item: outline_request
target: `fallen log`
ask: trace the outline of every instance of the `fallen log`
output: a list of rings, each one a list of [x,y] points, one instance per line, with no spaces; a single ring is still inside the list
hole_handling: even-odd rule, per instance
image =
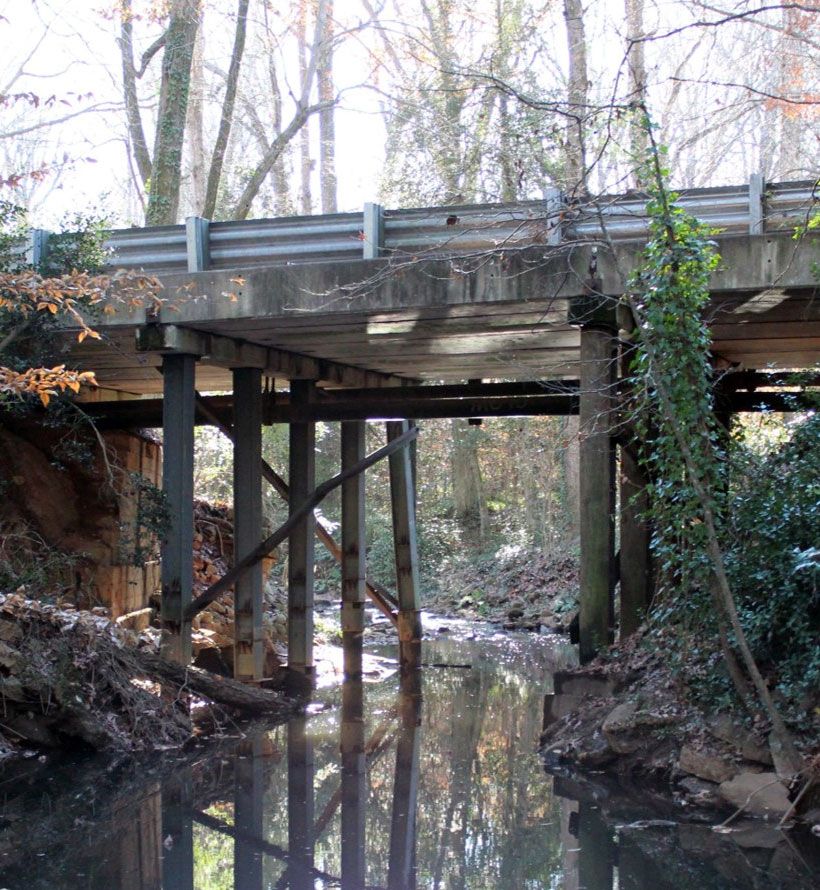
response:
[[[268,715],[286,717],[299,708],[299,699],[287,697],[284,693],[258,687],[234,680],[191,665],[182,666],[145,652],[136,652],[136,660],[149,677],[160,679],[176,686],[181,694],[187,691],[206,697],[213,702],[242,712],[249,715]]]

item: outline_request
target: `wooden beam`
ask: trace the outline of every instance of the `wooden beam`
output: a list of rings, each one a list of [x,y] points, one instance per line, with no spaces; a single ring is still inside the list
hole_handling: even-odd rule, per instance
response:
[[[366,564],[365,555],[365,474],[361,473],[345,481],[342,485],[342,569],[341,588],[342,596],[341,617],[344,669],[345,677],[360,677],[362,668],[362,649],[364,625],[365,587]],[[352,421],[341,424],[341,467],[343,471],[357,465],[365,457],[365,435],[366,427],[364,421]]]
[[[238,562],[255,548],[262,537],[262,391],[261,370],[253,368],[234,369],[234,458],[233,479],[234,501],[234,561]],[[263,674],[263,652],[262,625],[263,591],[262,562],[258,562],[236,581],[234,597],[235,607],[234,632],[234,677],[243,680],[260,680]]]
[[[191,660],[190,618],[185,616],[192,597],[193,560],[192,556],[193,526],[194,414],[194,380],[196,355],[166,355],[163,359],[163,487],[169,511],[170,525],[162,543],[161,558],[162,597],[161,602],[161,644],[163,657],[186,666]]]
[[[341,831],[342,835],[341,854],[341,890],[360,890],[365,887],[366,869],[365,853],[367,786],[367,759],[365,743],[365,727],[363,701],[363,684],[360,677],[356,679],[348,677],[343,684],[340,750],[341,754]]]
[[[260,345],[187,327],[171,324],[151,324],[136,328],[136,352],[191,353],[199,355],[203,363],[228,368],[246,367],[259,369],[269,376],[277,376],[288,379],[323,380],[342,386],[398,386],[404,382],[403,378],[360,368],[334,361],[316,358],[298,353]]]
[[[182,890],[194,890],[194,868],[193,820],[191,814],[192,789],[193,785],[190,767],[170,777],[162,785],[162,828],[163,848],[162,855],[162,886]]]
[[[645,619],[651,596],[649,533],[645,517],[648,510],[648,497],[644,478],[630,449],[620,448],[620,636],[622,640],[634,633]]]
[[[224,575],[189,605],[185,611],[185,619],[189,620],[200,611],[205,608],[226,590],[253,565],[260,561],[291,534],[327,495],[349,478],[364,471],[374,464],[409,444],[418,433],[417,428],[412,428],[396,439],[371,454],[356,465],[327,480],[317,487],[309,497],[293,508],[288,520]]]
[[[398,622],[400,663],[402,670],[412,670],[421,666],[421,638],[422,634],[419,595],[418,558],[415,512],[415,498],[409,448],[402,448],[391,453],[389,462],[391,502],[399,613]],[[409,428],[407,421],[390,421],[386,425],[388,443],[394,446],[416,430]]]
[[[388,866],[388,888],[413,887],[412,868],[415,857],[417,806],[419,778],[420,727],[421,719],[421,698],[419,684],[419,672],[415,671],[404,674],[402,688],[399,701],[400,729],[397,742]]]
[[[314,888],[314,850],[315,846],[314,823],[314,782],[315,770],[313,741],[307,731],[306,718],[301,716],[289,721],[287,734],[288,742],[288,866],[276,887],[291,888]]]
[[[612,421],[615,371],[614,335],[611,329],[601,326],[583,327],[581,334],[580,431],[581,438],[579,460],[580,480],[580,605],[579,614],[580,656],[582,663],[588,662],[608,644],[614,565],[614,455],[610,429]]]
[[[288,667],[312,676],[313,670],[313,624],[315,519],[312,506],[292,527],[288,540]],[[307,502],[315,485],[315,424],[311,422],[290,423],[289,436],[290,519],[294,519],[301,504]],[[298,405],[304,405],[313,398],[315,387],[311,381],[292,381],[291,386],[291,400]]]
[[[264,793],[266,789],[262,751],[262,738],[258,733],[251,738],[243,740],[238,745],[234,761],[235,779],[234,822],[237,833],[234,838],[234,890],[263,890],[263,859],[255,845],[247,842],[248,837],[264,838]]]

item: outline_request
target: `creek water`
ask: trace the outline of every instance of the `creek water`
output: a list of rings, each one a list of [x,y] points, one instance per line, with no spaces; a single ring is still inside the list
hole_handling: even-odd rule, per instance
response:
[[[820,883],[820,841],[808,835],[783,836],[758,823],[727,836],[713,832],[710,822],[691,822],[680,808],[647,789],[638,795],[588,777],[548,775],[535,751],[540,730],[543,694],[551,688],[551,673],[571,660],[570,648],[556,637],[486,632],[476,635],[474,627],[432,620],[432,639],[425,642],[422,676],[401,681],[382,661],[378,679],[321,685],[308,712],[280,727],[239,727],[222,739],[209,741],[184,757],[172,752],[134,759],[88,756],[32,758],[0,774],[0,887],[9,890],[103,890],[318,890],[322,888],[498,890],[624,890],[816,888]]]

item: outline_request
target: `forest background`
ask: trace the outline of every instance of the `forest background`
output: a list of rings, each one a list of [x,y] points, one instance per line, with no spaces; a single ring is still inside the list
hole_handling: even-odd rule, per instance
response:
[[[0,180],[14,223],[57,228],[177,223],[188,214],[221,219],[359,210],[366,199],[403,206],[539,199],[558,186],[573,199],[643,186],[638,171],[648,146],[640,109],[649,109],[674,187],[739,184],[758,171],[769,181],[814,178],[820,149],[818,58],[820,4],[623,0],[480,0],[469,5],[452,0],[295,0],[123,0],[18,2],[0,4],[6,52],[1,79]],[[577,548],[577,425],[570,419],[425,422],[419,454],[419,516],[426,585],[431,591],[472,570],[527,562],[537,553],[559,562]],[[198,438],[197,487],[210,500],[229,497],[230,456],[227,444],[207,429]],[[386,481],[375,471],[369,486],[370,563],[376,576],[389,571]],[[331,476],[338,456],[338,428],[329,424],[319,428],[318,474]],[[283,429],[267,430],[266,455],[274,466],[285,466]],[[480,611],[485,602],[480,578],[474,577],[463,591]],[[270,502],[269,521],[278,525],[283,507]],[[338,521],[333,500],[324,507],[328,525]]]

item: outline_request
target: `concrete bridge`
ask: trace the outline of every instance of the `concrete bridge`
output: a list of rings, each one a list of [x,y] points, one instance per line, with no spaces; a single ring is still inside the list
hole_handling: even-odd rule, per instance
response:
[[[363,521],[364,422],[387,419],[387,441],[403,446],[413,438],[407,418],[580,413],[581,430],[581,656],[588,659],[608,639],[614,585],[621,582],[621,633],[633,630],[648,602],[651,583],[646,532],[636,514],[641,475],[616,422],[619,366],[632,323],[618,302],[647,235],[643,196],[636,194],[577,200],[555,193],[540,202],[391,211],[367,204],[364,213],[231,223],[189,219],[184,226],[125,230],[111,235],[112,266],[141,269],[160,278],[166,303],[127,308],[114,305],[97,326],[103,339],[74,345],[72,359],[95,370],[104,394],[91,408],[104,426],[164,426],[164,484],[175,519],[163,549],[163,624],[168,655],[184,661],[190,653],[193,430],[196,422],[217,423],[235,439],[236,560],[250,559],[262,538],[261,479],[265,476],[290,498],[289,621],[291,666],[311,673],[314,520],[308,509],[314,489],[314,423],[319,420],[342,420],[342,545],[343,631],[353,653],[361,636],[365,595],[372,596],[397,625],[404,665],[418,662],[420,632],[413,485],[409,448],[389,448],[398,584],[395,596],[366,582]],[[818,251],[809,238],[794,240],[794,229],[807,221],[816,203],[812,183],[764,184],[757,175],[745,186],[686,191],[679,202],[714,227],[722,262],[712,278],[709,310],[715,366],[722,370],[720,407],[726,412],[784,405],[778,369],[813,368],[820,356],[820,315],[814,266]],[[236,676],[254,680],[261,672],[261,569],[256,561],[236,580]],[[261,424],[290,424],[289,485],[261,461]],[[614,550],[616,520],[620,522],[619,570]],[[621,485],[621,517],[615,517],[615,486]],[[196,391],[228,392],[206,403]],[[355,674],[357,656],[347,666]]]

